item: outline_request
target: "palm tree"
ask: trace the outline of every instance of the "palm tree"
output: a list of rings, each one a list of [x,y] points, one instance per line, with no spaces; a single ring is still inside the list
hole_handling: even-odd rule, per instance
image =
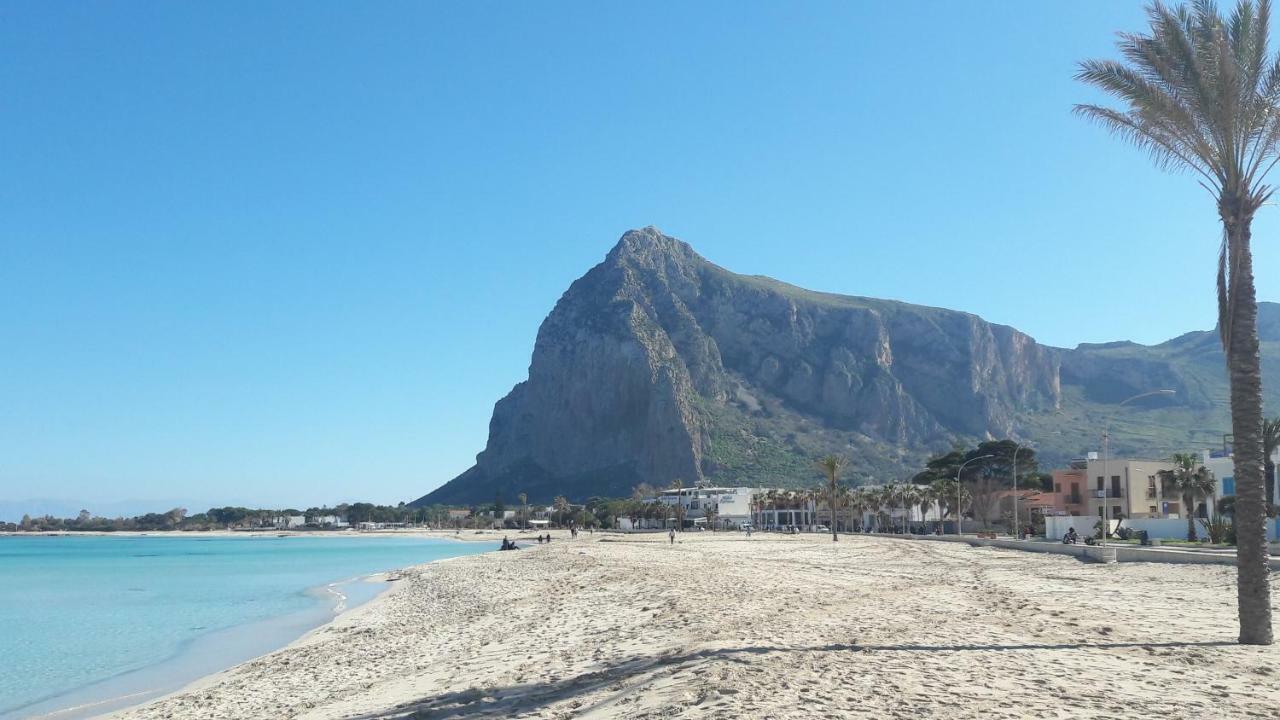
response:
[[[882,491],[884,495],[884,503],[888,510],[887,517],[888,522],[891,532],[896,532],[896,524],[893,512],[902,506],[902,501],[899,484],[890,484],[885,486]]]
[[[847,503],[851,517],[850,517],[852,529],[857,532],[862,532],[864,515],[866,508],[866,499],[865,488],[859,488],[849,492]]]
[[[558,496],[554,498],[553,503],[554,512],[559,519],[558,524],[562,526],[565,524],[565,520],[569,507],[568,499],[563,496]]]
[[[909,483],[903,483],[899,488],[899,498],[906,512],[904,519],[904,534],[910,531],[909,527],[912,513],[920,501],[920,493],[916,485]]]
[[[867,508],[871,513],[875,530],[880,532],[880,512],[885,503],[886,499],[883,488],[869,488],[865,490]]]
[[[1173,490],[1179,493],[1184,507],[1188,525],[1187,540],[1194,543],[1197,539],[1194,510],[1197,500],[1203,497],[1212,497],[1215,490],[1215,480],[1207,468],[1200,464],[1198,459],[1194,453],[1175,453],[1171,461],[1175,467],[1171,470],[1160,470],[1158,474],[1166,490]]]
[[[954,478],[941,478],[934,481],[931,485],[931,491],[938,501],[941,515],[943,519],[950,514],[954,514],[959,524],[964,500],[971,498],[971,494],[961,483],[960,487]]]
[[[917,503],[920,507],[922,522],[926,519],[929,510],[935,502],[937,497],[935,490],[932,486],[924,485],[916,485]],[[923,524],[926,531],[927,531],[927,524]]]
[[[1077,78],[1121,100],[1125,109],[1079,104],[1075,110],[1150,153],[1158,167],[1189,170],[1213,196],[1223,229],[1217,273],[1218,327],[1228,370],[1237,485],[1237,595],[1241,644],[1269,644],[1273,642],[1266,527],[1261,380],[1256,297],[1251,246],[1251,225],[1255,214],[1275,190],[1263,181],[1280,157],[1280,58],[1272,58],[1268,52],[1270,0],[1240,0],[1229,17],[1222,17],[1212,0],[1194,0],[1173,10],[1156,1],[1148,7],[1150,35],[1121,33],[1117,45],[1126,62],[1091,60],[1081,63]]]
[[[517,495],[522,507],[522,525],[524,529],[528,529],[528,505],[527,500],[528,498],[527,493],[522,492]]]
[[[1266,495],[1266,506],[1268,510],[1268,516],[1275,516],[1274,500],[1275,496],[1276,467],[1272,457],[1280,446],[1280,417],[1274,417],[1263,420],[1263,439]]]
[[[831,523],[832,538],[834,542],[838,541],[836,517],[836,510],[839,505],[840,495],[839,476],[848,463],[846,458],[833,454],[824,457],[817,461],[817,465],[820,471],[825,475],[827,480],[826,497],[832,516]]]

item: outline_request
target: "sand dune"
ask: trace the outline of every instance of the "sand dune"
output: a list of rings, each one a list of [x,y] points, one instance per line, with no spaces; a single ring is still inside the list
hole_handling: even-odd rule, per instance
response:
[[[894,718],[1278,717],[1280,708],[1280,649],[1234,646],[1234,568],[1146,564],[1089,565],[1070,558],[948,544],[859,537],[788,536],[688,533],[671,547],[664,536],[586,535],[519,552],[459,558],[409,570],[397,591],[341,617],[280,652],[252,661],[169,698],[119,714],[123,718],[725,718],[805,718],[831,716]]]

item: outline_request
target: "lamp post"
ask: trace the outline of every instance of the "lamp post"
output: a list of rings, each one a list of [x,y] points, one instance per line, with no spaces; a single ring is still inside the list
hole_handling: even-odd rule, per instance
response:
[[[1110,427],[1114,417],[1114,412],[1108,419],[1104,429],[1103,440],[1103,452],[1102,461],[1103,483],[1101,498],[1103,505],[1103,526],[1101,536],[1101,545],[1105,548],[1107,537],[1109,533],[1109,503],[1107,495],[1107,484],[1109,480],[1107,473],[1107,464],[1109,457],[1109,441]],[[1158,395],[1173,395],[1177,391],[1170,389],[1160,389],[1135,395],[1122,401],[1117,405],[1117,409],[1135,400]]]
[[[957,472],[956,480],[957,484],[957,535],[962,535],[962,489],[961,478],[964,467],[975,461],[994,457],[994,455],[989,454],[969,459],[963,462]]]
[[[1017,538],[1020,534],[1018,503],[1017,478],[1017,460],[1018,452],[1022,449],[1020,444],[1015,447],[1012,459],[1013,493],[1014,537]]]

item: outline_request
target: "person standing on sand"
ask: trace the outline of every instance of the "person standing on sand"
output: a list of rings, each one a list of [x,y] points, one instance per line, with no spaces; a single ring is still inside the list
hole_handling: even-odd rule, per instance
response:
[[[669,536],[669,543],[673,545],[674,544],[675,534],[674,529],[670,529],[668,534]]]

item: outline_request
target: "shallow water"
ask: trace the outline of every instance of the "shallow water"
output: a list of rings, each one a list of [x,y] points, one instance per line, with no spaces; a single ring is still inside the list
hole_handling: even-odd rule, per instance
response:
[[[493,549],[487,544],[399,536],[363,537],[196,537],[162,535],[137,537],[102,536],[0,537],[0,653],[5,669],[0,674],[0,720],[43,714],[75,706],[80,710],[54,715],[59,718],[87,715],[140,701],[284,644],[331,617],[336,609],[371,597],[383,585],[352,581],[371,573]],[[114,697],[115,703],[94,704]]]

